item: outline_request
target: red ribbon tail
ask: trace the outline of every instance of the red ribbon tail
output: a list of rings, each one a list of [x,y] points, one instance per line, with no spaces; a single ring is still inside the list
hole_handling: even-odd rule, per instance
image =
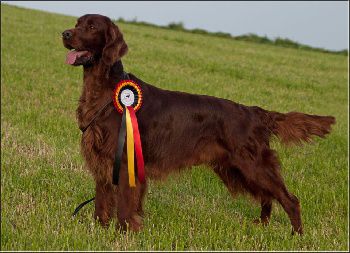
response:
[[[135,146],[135,152],[137,160],[138,178],[141,183],[145,183],[145,179],[144,162],[142,150],[140,135],[139,131],[138,124],[135,112],[133,108],[134,107],[129,107],[129,111],[131,120],[133,126],[133,130]]]

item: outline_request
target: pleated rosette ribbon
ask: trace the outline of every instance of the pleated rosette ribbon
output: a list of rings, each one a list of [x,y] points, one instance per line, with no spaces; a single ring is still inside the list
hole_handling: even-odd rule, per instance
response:
[[[137,169],[137,176],[140,183],[145,183],[144,161],[143,157],[142,148],[136,112],[140,109],[142,102],[142,92],[140,86],[132,80],[121,80],[116,86],[113,97],[114,106],[122,115],[122,119],[118,137],[118,147],[113,169],[113,184],[118,184],[123,151],[125,143],[125,136],[127,141],[127,162],[129,181],[130,187],[136,187],[135,176],[135,155],[136,153]]]

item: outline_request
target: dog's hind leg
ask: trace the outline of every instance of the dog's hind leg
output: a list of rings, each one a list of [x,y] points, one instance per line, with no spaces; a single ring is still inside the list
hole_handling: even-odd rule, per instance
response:
[[[302,224],[301,217],[300,204],[298,198],[289,192],[288,191],[282,180],[279,179],[277,180],[266,175],[265,179],[267,183],[266,185],[267,187],[271,187],[270,189],[273,196],[282,206],[285,211],[288,215],[290,219],[293,229],[292,233],[296,232],[300,234],[303,234]]]
[[[280,174],[280,165],[274,151],[266,147],[260,154],[259,163],[255,166],[253,166],[243,159],[240,160],[238,167],[240,168],[243,175],[252,187],[263,191],[268,194],[279,202],[289,217],[293,228],[293,233],[296,232],[300,234],[303,233],[299,200],[293,194],[289,193]],[[265,207],[265,211],[268,215],[269,204]]]
[[[244,176],[243,176],[238,168],[232,167],[213,166],[214,171],[221,179],[231,194],[231,195],[235,196],[237,193],[241,193],[245,192],[249,193],[254,197],[260,199],[261,205],[261,214],[259,219],[255,219],[254,222],[255,224],[261,223],[264,225],[268,224],[270,219],[272,208],[272,197],[267,194],[262,195],[262,191],[256,189],[252,189],[245,180]],[[259,192],[259,197],[257,196]]]
[[[245,180],[238,169],[220,165],[214,165],[213,168],[214,172],[218,175],[229,191],[233,197],[238,193],[243,192],[247,190],[244,185],[244,181],[243,183],[242,180]]]
[[[261,197],[261,212],[260,217],[259,219],[255,219],[254,222],[255,224],[259,224],[266,225],[268,224],[271,216],[272,208],[272,198],[267,196],[263,196],[265,197]]]

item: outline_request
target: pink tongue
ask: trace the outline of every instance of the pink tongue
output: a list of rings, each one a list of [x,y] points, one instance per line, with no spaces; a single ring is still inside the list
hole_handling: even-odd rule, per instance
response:
[[[78,57],[80,57],[89,52],[87,51],[81,51],[71,50],[73,51],[69,51],[66,57],[66,64],[68,64],[73,65]]]
[[[73,51],[69,51],[66,57],[66,64],[68,64],[73,65],[75,62],[78,55],[78,52],[74,50]]]

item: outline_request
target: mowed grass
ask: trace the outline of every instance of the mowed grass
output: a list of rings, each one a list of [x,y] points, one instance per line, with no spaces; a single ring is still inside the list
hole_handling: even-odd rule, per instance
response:
[[[271,224],[267,227],[252,225],[253,219],[259,216],[260,208],[258,204],[245,197],[232,198],[220,180],[207,167],[197,167],[170,178],[164,182],[150,181],[145,206],[146,214],[143,232],[121,234],[115,231],[113,223],[108,229],[101,228],[92,218],[94,207],[90,204],[82,209],[75,220],[71,218],[71,213],[78,204],[94,195],[94,182],[84,166],[79,147],[81,135],[74,115],[82,86],[82,69],[65,65],[64,61],[67,50],[63,48],[60,35],[63,30],[74,26],[76,18],[19,8],[1,4],[1,250],[348,250],[348,58],[344,56],[277,47],[128,24],[119,25],[129,46],[129,52],[123,61],[126,70],[161,88],[216,96],[233,100],[243,104],[260,106],[266,109],[284,112],[297,111],[313,114],[336,116],[337,122],[327,139],[316,139],[315,143],[299,147],[286,148],[275,141],[271,144],[278,152],[283,167],[282,172],[289,190],[300,198],[305,233],[303,237],[291,235],[291,226],[288,217],[278,203],[274,203]]]

